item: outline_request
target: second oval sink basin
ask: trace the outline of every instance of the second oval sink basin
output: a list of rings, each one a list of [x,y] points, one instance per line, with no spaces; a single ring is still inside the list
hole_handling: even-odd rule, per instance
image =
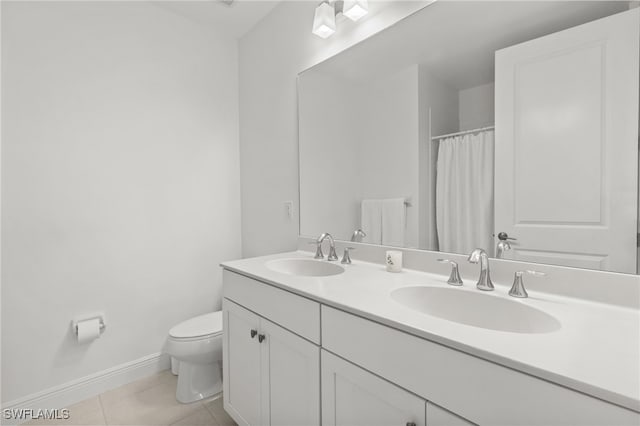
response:
[[[344,268],[341,266],[327,261],[308,259],[281,259],[268,262],[266,266],[273,271],[298,276],[315,276],[313,277],[330,276],[340,274],[344,272]]]
[[[391,297],[401,304],[411,309],[436,317],[455,322],[480,328],[519,333],[548,333],[560,329],[561,325],[556,318],[540,310],[522,303],[487,294],[456,289],[429,287],[407,287],[391,291]]]

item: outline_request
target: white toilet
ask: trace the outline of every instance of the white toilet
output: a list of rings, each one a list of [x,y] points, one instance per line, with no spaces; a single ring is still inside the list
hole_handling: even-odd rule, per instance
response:
[[[179,402],[186,403],[194,402],[211,396],[222,391],[222,332],[223,326],[222,311],[202,315],[185,321],[170,329],[164,351],[179,363],[178,368],[178,378],[176,398]]]

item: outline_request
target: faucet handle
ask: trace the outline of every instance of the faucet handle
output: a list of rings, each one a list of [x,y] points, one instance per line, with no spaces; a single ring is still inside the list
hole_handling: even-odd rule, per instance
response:
[[[546,276],[546,273],[538,271],[532,270],[525,270],[521,271],[517,271],[514,276],[514,281],[512,287],[509,292],[509,296],[520,298],[527,298],[528,294],[524,286],[523,278],[523,274],[527,273],[527,274],[535,276]]]
[[[309,241],[308,244],[315,244],[316,246],[316,252],[314,258],[315,259],[324,259],[324,253],[323,255],[321,244],[316,241]]]
[[[451,268],[451,273],[447,282],[449,284],[455,286],[463,286],[463,281],[460,276],[459,273],[458,263],[454,261],[447,259],[438,259],[437,261],[441,263],[447,263],[451,264],[452,270]]]
[[[351,264],[352,262],[350,256],[350,250],[355,250],[355,248],[353,247],[348,247],[344,248],[343,256],[341,262],[341,264]]]

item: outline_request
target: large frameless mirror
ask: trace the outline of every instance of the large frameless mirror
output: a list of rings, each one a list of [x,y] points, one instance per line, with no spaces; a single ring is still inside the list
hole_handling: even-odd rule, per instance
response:
[[[629,273],[638,273],[638,132],[639,28],[637,3],[612,1],[512,2],[436,2],[383,31],[299,75],[300,234],[309,237],[330,231],[336,239],[465,254],[480,246],[493,257]],[[366,236],[353,233],[360,228]]]

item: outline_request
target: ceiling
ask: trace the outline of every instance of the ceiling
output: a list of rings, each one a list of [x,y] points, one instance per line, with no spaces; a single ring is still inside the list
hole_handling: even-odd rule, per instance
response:
[[[219,0],[174,0],[170,1],[153,1],[152,4],[170,11],[191,20],[213,28],[220,34],[235,38],[241,37],[251,29],[273,9],[282,0],[235,0],[229,6],[226,2]]]
[[[494,52],[499,49],[629,9],[629,1],[438,1],[382,32],[310,69],[306,72],[318,71],[361,82],[385,77],[415,64],[422,64],[433,74],[459,90],[491,82],[494,78]]]

